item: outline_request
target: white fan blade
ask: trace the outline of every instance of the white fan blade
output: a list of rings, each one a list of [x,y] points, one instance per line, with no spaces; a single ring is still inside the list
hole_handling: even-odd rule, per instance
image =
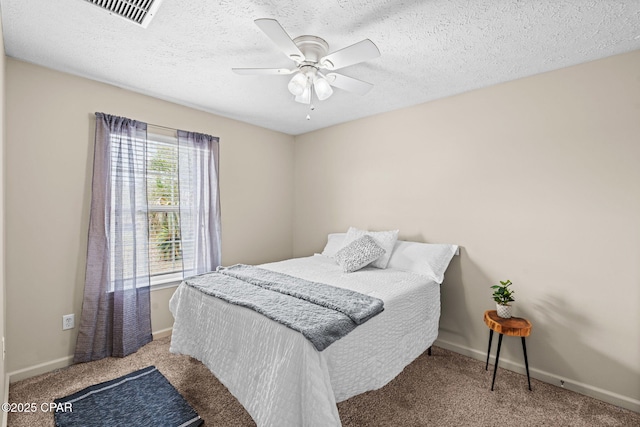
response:
[[[286,54],[289,58],[297,62],[301,62],[304,61],[304,56],[288,34],[279,23],[276,19],[261,18],[254,21],[259,28]]]
[[[370,91],[373,86],[373,84],[357,79],[340,74],[336,73],[330,73],[326,75],[326,78],[331,85],[338,88],[361,95],[363,95]]]
[[[366,39],[362,41],[332,53],[320,59],[319,63],[322,67],[330,70],[334,70],[352,65],[375,58],[380,57],[380,52],[375,44],[370,39]]]
[[[280,68],[231,68],[236,73],[242,75],[286,75],[294,73],[297,69],[292,70]]]

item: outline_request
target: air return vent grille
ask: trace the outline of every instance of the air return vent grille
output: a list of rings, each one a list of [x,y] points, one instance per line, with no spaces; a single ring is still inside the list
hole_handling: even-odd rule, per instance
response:
[[[146,28],[163,0],[85,0],[87,1],[101,7],[109,12],[125,19]]]

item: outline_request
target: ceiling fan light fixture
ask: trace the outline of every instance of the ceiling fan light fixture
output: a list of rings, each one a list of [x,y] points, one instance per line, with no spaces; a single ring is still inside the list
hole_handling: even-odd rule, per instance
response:
[[[308,86],[308,79],[306,75],[302,73],[298,72],[292,78],[288,84],[288,89],[293,96],[298,96],[302,95],[305,90]]]
[[[332,71],[380,57],[380,51],[372,41],[367,39],[341,49],[329,53],[329,45],[324,39],[311,35],[302,35],[292,39],[276,19],[262,18],[254,21],[257,26],[272,40],[287,57],[296,63],[296,67],[292,69],[280,68],[232,68],[235,73],[243,75],[274,75],[293,74],[287,85],[288,90],[294,97],[294,101],[310,105],[313,94],[320,101],[325,100],[332,96],[334,90],[331,86],[350,92],[354,92],[363,95],[369,91],[373,85],[363,81],[337,73]],[[329,74],[325,77],[320,70],[328,70]],[[154,1],[152,0],[135,0],[139,1]]]
[[[330,85],[328,81],[323,76],[318,76],[314,82],[314,90],[318,99],[322,101],[327,99],[333,94],[333,90]]]
[[[295,101],[304,104],[310,104],[311,102],[311,91],[310,87],[306,87],[302,94],[295,97]]]

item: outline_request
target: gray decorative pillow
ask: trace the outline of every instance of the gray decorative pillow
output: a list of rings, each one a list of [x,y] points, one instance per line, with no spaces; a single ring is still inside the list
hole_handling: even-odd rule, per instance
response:
[[[387,251],[379,246],[371,236],[367,235],[363,235],[363,236],[353,241],[338,251],[333,257],[342,268],[344,272],[353,272],[360,269],[384,255]]]
[[[342,245],[343,247],[358,238],[364,235],[368,235],[372,237],[376,243],[386,251],[385,255],[382,256],[374,261],[370,266],[382,269],[387,268],[388,263],[394,249],[395,244],[398,238],[399,230],[395,230],[374,232],[358,229],[354,227],[350,227],[343,241]]]

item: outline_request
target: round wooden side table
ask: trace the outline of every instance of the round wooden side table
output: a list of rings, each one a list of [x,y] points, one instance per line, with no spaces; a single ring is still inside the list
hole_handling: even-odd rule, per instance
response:
[[[490,328],[489,343],[485,370],[488,370],[488,366],[492,341],[494,331],[499,333],[499,338],[494,369],[491,391],[493,391],[498,367],[500,351],[503,335],[512,336],[517,336],[521,337],[529,390],[532,390],[531,386],[526,348],[525,338],[531,334],[532,324],[526,319],[517,317],[505,318],[498,317],[496,310],[487,310],[484,314],[484,322]]]

